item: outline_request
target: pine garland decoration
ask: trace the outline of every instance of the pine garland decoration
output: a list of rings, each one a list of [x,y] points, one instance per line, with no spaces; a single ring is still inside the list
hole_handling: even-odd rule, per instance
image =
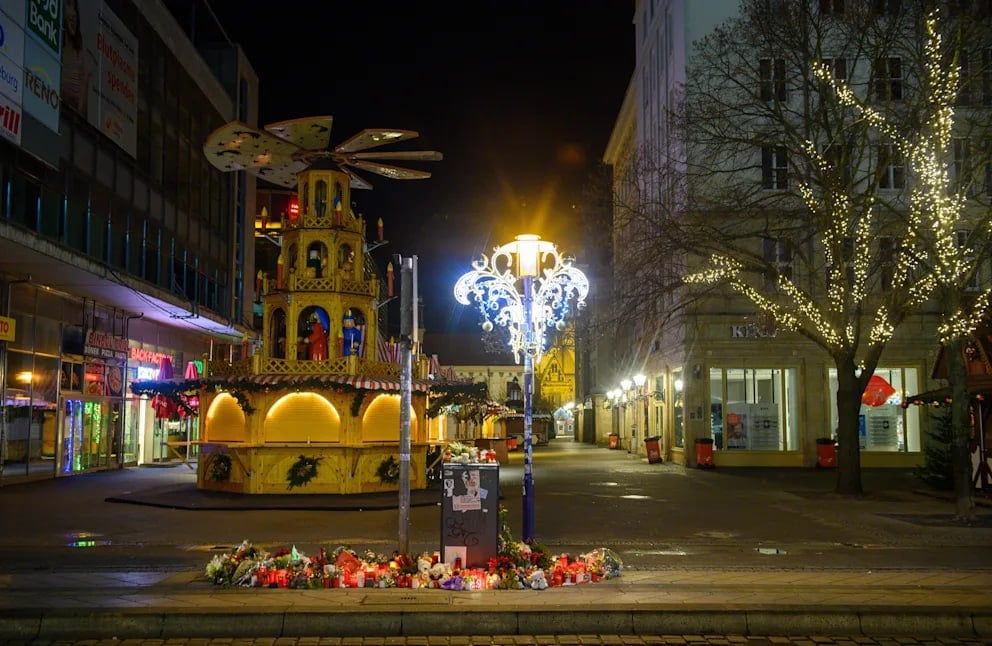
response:
[[[210,479],[216,482],[229,482],[232,469],[232,461],[230,456],[223,453],[213,455],[209,470]]]
[[[391,484],[398,481],[400,474],[400,466],[394,456],[391,455],[382,461],[377,470],[377,475],[382,483],[387,484]]]
[[[318,465],[322,462],[323,458],[319,457],[309,457],[300,455],[298,460],[287,470],[286,479],[288,484],[287,488],[291,490],[295,487],[301,487],[306,485],[318,474]]]

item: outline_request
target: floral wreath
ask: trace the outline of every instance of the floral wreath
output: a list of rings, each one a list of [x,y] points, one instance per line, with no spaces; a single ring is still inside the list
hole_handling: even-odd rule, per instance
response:
[[[378,468],[376,473],[381,482],[387,484],[391,484],[398,481],[400,474],[400,466],[394,456],[391,455],[382,461]]]
[[[213,455],[209,469],[209,476],[211,480],[218,482],[226,482],[230,480],[232,468],[232,461],[230,456],[223,453]]]
[[[298,460],[287,471],[286,478],[288,485],[288,489],[305,486],[317,475],[317,467],[324,458],[318,457],[308,457],[300,455]]]

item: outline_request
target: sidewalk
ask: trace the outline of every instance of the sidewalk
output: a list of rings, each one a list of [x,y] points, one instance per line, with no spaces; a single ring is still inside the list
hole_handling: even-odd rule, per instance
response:
[[[610,634],[619,635],[803,635],[992,637],[992,576],[988,572],[890,571],[886,572],[677,570],[632,572],[604,582],[543,590],[459,592],[399,589],[278,590],[212,587],[198,572],[103,572],[43,573],[4,578],[0,599],[0,639],[27,640],[102,638],[136,639],[339,636],[492,635]]]
[[[829,495],[829,475],[811,470],[771,469],[696,471],[670,465],[648,465],[644,459],[570,441],[535,454],[540,475],[541,527],[562,545],[579,538],[657,555],[676,545],[686,548],[686,555],[632,558],[621,577],[596,583],[542,590],[460,592],[422,589],[355,589],[303,590],[214,587],[203,575],[209,552],[187,553],[186,561],[156,561],[155,550],[178,550],[198,541],[215,550],[242,536],[270,542],[290,536],[315,543],[335,535],[371,536],[368,528],[330,526],[303,538],[303,524],[287,525],[297,517],[326,522],[325,510],[342,509],[353,526],[379,512],[353,513],[389,503],[385,499],[303,496],[266,500],[241,497],[223,499],[191,487],[189,474],[179,469],[144,469],[0,488],[0,508],[5,526],[0,538],[0,640],[360,637],[400,637],[457,635],[651,635],[852,636],[935,636],[992,642],[992,532],[988,507],[979,507],[981,523],[972,528],[948,527],[947,504],[909,490],[915,483],[896,471],[865,473],[871,494],[854,501]],[[78,560],[63,568],[47,556],[66,555],[66,532],[86,529],[121,552],[116,560]],[[517,505],[518,455],[500,478],[509,505]],[[755,546],[777,545],[788,539],[801,551],[787,556],[755,557]],[[433,524],[436,490],[417,493],[421,519]],[[580,534],[562,524],[579,514],[587,526]],[[941,513],[938,524],[904,522],[909,515],[926,517]],[[435,540],[436,528],[420,526],[421,536]],[[717,557],[736,549],[740,556],[720,562]],[[278,503],[287,513],[257,511]],[[109,498],[132,504],[102,505]],[[944,558],[953,549],[964,558]]]

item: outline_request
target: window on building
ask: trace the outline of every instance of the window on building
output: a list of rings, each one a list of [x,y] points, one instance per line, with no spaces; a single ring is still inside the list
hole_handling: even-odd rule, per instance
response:
[[[788,157],[786,148],[782,146],[763,146],[761,150],[762,157],[761,161],[762,167],[762,188],[770,190],[788,190]]]
[[[853,176],[852,169],[852,147],[846,144],[832,144],[826,146],[823,151],[824,160],[830,165],[830,173],[827,179],[836,186],[843,187],[850,185]]]
[[[919,411],[917,406],[902,407],[905,396],[920,393],[918,371],[914,368],[879,367],[875,370],[873,378],[862,397],[862,404],[860,408],[860,422],[859,444],[862,451],[902,452],[919,452],[921,448]],[[837,405],[837,394],[838,382],[836,368],[829,368],[828,378],[830,427],[835,437],[838,428]]]
[[[968,51],[962,50],[959,54],[957,62],[959,71],[959,75],[958,92],[955,101],[956,105],[963,106],[971,105],[973,98],[973,89],[975,85],[972,79],[973,70],[970,67],[970,57]]]
[[[896,255],[898,247],[897,238],[887,236],[883,236],[878,238],[879,254],[879,269],[880,287],[882,291],[890,291],[892,288],[896,263]]]
[[[901,15],[902,5],[902,0],[872,0],[871,8],[873,14],[877,17],[897,17]]]
[[[992,140],[985,142],[985,155],[984,172],[985,194],[988,197],[992,197]]]
[[[845,0],[820,0],[820,11],[821,15],[843,15],[845,11]]]
[[[959,250],[968,250],[965,254],[963,259],[968,266],[975,266],[975,259],[971,237],[972,231],[968,230],[957,230],[955,234],[957,246]],[[979,269],[975,267],[965,287],[966,291],[978,291],[980,284]]]
[[[845,289],[850,289],[854,283],[854,259],[855,251],[853,238],[846,236],[841,245],[839,262],[844,271],[843,275],[844,285]],[[832,267],[828,267],[826,279],[828,289],[832,287],[832,277],[834,273]]]
[[[905,188],[906,174],[906,169],[904,157],[895,144],[889,143],[878,144],[878,188],[883,189],[889,189],[893,190]]]
[[[833,78],[839,81],[847,82],[849,78],[849,70],[847,57],[833,57],[831,58],[824,58],[823,63],[830,71]]]
[[[762,242],[763,259],[768,266],[763,278],[765,290],[772,290],[776,289],[780,278],[793,279],[793,254],[791,246],[786,241],[764,238]]]
[[[973,178],[972,173],[970,143],[967,138],[956,137],[952,139],[952,153],[953,157],[951,169],[952,173],[952,188],[955,192],[960,193],[970,194],[972,181]]]
[[[776,101],[783,102],[787,100],[785,70],[785,58],[762,58],[759,62],[759,77],[760,83],[759,87],[760,99],[764,101]]]
[[[992,48],[984,48],[981,53],[982,63],[980,78],[981,90],[981,104],[987,106],[992,105]]]
[[[798,391],[795,368],[711,368],[709,372],[711,433],[716,450],[796,451],[800,449],[798,434]]]
[[[903,97],[903,86],[902,63],[901,58],[894,57],[876,59],[874,70],[874,82],[875,98],[882,101],[900,101]]]

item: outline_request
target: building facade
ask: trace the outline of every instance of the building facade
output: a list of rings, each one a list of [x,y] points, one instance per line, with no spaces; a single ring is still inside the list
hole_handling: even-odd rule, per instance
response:
[[[784,329],[748,300],[728,290],[692,302],[678,301],[678,289],[657,289],[655,298],[645,298],[633,316],[624,308],[628,324],[614,337],[612,385],[600,384],[597,398],[583,402],[594,413],[597,443],[605,444],[610,433],[621,435],[621,447],[644,455],[643,437],[659,436],[663,458],[695,466],[698,439],[712,446],[716,466],[816,466],[817,441],[835,437],[837,426],[837,374],[833,357],[802,334]],[[678,119],[686,95],[702,84],[687,83],[687,71],[703,69],[693,44],[737,16],[744,5],[754,8],[761,3],[714,0],[640,0],[635,9],[637,66],[603,160],[613,168],[613,193],[616,205],[654,204],[685,217],[699,217],[700,194],[721,188],[696,182],[687,194],[683,189],[692,169],[711,162],[691,145],[693,122]],[[924,307],[906,319],[889,341],[862,401],[860,442],[862,466],[907,467],[922,463],[927,423],[924,410],[900,405],[910,396],[929,388],[937,347],[937,309]],[[769,90],[768,101],[807,107],[816,103],[790,85],[789,68],[805,64],[794,53],[756,51],[752,80],[742,66],[739,76]],[[756,191],[788,193],[784,179],[796,170],[781,148],[770,147],[748,161],[728,155],[723,161],[737,180],[749,172]],[[658,253],[657,262],[631,267],[618,260],[613,275],[614,297],[632,282],[672,285],[689,270],[685,255]],[[864,163],[877,171],[878,193],[896,205],[913,189],[904,162],[877,157]],[[823,12],[868,11],[867,3],[811,3],[799,1],[763,4],[768,11],[806,11],[812,22],[831,19]],[[634,240],[648,235],[645,222],[614,214],[613,249],[630,255]],[[879,68],[853,58],[843,64],[844,75],[864,91],[879,92]],[[794,258],[771,240],[755,247],[752,253],[784,274],[791,270]],[[892,101],[910,62],[888,57],[884,85]],[[814,46],[839,69],[844,60],[827,40]],[[983,264],[974,275],[976,286],[989,284],[989,268]],[[705,217],[754,217],[743,208],[738,212],[703,213]],[[729,182],[730,172],[713,172],[716,182]],[[884,247],[884,231],[875,242]]]
[[[234,119],[257,123],[258,78],[238,47],[220,37],[200,38],[185,29],[183,17],[202,3],[116,0],[42,2],[34,0],[2,0],[0,18],[7,39],[2,58],[6,86],[1,89],[5,123],[0,143],[0,273],[4,314],[14,332],[3,341],[0,472],[5,479],[52,477],[188,456],[197,429],[193,419],[157,419],[149,401],[129,394],[130,381],[161,377],[160,369],[195,370],[201,359],[242,354],[252,330],[254,178],[218,172],[203,157],[202,142],[212,129]],[[200,26],[208,26],[207,12],[201,12]]]

